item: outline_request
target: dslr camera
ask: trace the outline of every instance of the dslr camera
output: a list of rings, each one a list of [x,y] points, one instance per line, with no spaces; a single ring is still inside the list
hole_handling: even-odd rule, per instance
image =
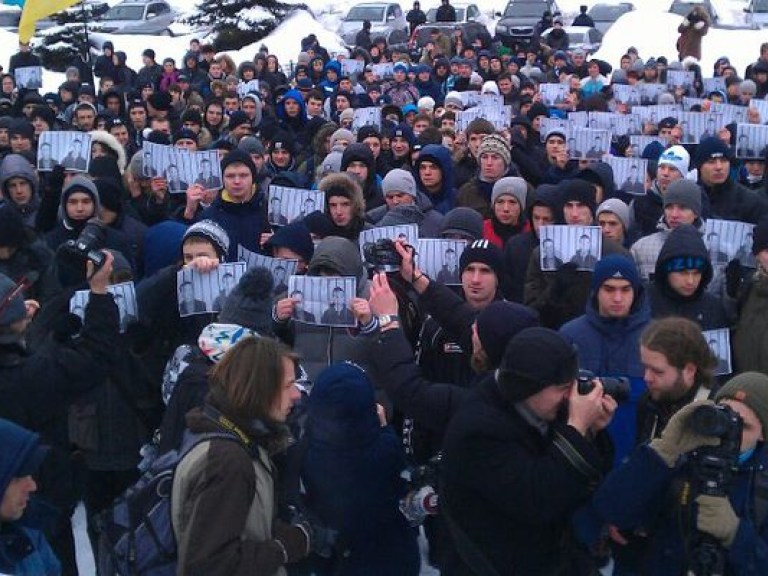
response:
[[[101,221],[96,218],[92,218],[85,226],[77,239],[73,240],[69,240],[62,244],[57,254],[59,259],[74,267],[81,267],[86,261],[91,261],[97,269],[102,267],[107,257],[101,251],[105,244],[107,232],[106,227]]]
[[[366,266],[373,269],[378,272],[396,272],[400,270],[402,259],[396,249],[395,244],[391,239],[386,238],[382,238],[372,242],[366,242],[363,246],[363,252]]]
[[[593,381],[597,377],[602,384],[605,393],[614,398],[618,404],[629,400],[631,389],[629,379],[625,377],[612,377],[596,376],[591,371],[585,370],[580,370],[577,382],[577,389],[579,394],[583,395],[587,395],[593,390],[595,385]]]
[[[412,526],[417,526],[423,523],[427,515],[437,515],[439,511],[438,477],[442,454],[438,453],[425,464],[407,469],[403,472],[402,477],[409,483],[409,491],[400,502],[400,510]]]

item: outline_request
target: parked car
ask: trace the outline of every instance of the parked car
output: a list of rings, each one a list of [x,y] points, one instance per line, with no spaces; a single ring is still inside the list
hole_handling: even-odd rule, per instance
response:
[[[719,18],[715,7],[710,0],[673,0],[672,4],[670,5],[669,12],[683,16],[688,15],[695,6],[700,6],[708,13],[711,23],[716,24]]]
[[[371,22],[371,37],[383,36],[389,44],[408,42],[409,26],[400,5],[396,3],[368,2],[354,5],[341,23],[338,33],[346,44],[354,46],[356,34],[362,29],[363,22],[367,20]]]
[[[568,26],[563,28],[568,35],[569,39],[569,46],[568,50],[572,51],[580,48],[588,54],[598,51],[601,45],[603,36],[601,32],[596,28],[583,26]],[[542,33],[542,42],[546,43],[547,37],[554,28],[549,28]]]
[[[455,9],[457,18],[456,23],[475,22],[483,22],[487,20],[476,4],[465,4],[452,2],[451,4]],[[436,22],[437,7],[433,7],[428,10],[426,14],[427,19],[427,23],[432,23]]]
[[[81,13],[86,12],[87,19],[91,21],[96,21],[109,10],[110,7],[108,3],[102,0],[84,0],[66,9],[41,19],[36,22],[36,30],[47,30],[54,27],[59,26],[60,17],[65,16],[72,18],[78,18],[82,21]]]
[[[768,27],[768,0],[750,0],[749,5],[743,9],[746,14],[747,23],[756,28]]]
[[[595,27],[603,34],[622,16],[627,13],[635,10],[635,6],[631,3],[627,2],[622,2],[617,4],[610,4],[602,3],[594,4],[589,10],[587,14],[592,18]]]
[[[4,5],[0,5],[0,29],[4,29],[13,32],[17,32],[20,20],[21,10],[18,6]]]
[[[496,39],[505,45],[510,46],[521,40],[529,39],[533,36],[535,26],[546,10],[553,14],[561,12],[555,0],[510,0],[502,14],[497,13],[501,18],[496,26],[495,33]]]
[[[114,34],[144,34],[151,35],[172,36],[173,32],[170,28],[177,16],[175,12],[168,3],[162,0],[129,0],[118,3],[111,8],[100,18],[99,31]]]

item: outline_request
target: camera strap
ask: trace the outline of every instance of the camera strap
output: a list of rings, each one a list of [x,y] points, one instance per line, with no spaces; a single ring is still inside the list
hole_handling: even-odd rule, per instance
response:
[[[444,519],[446,525],[456,546],[456,549],[461,559],[476,576],[500,576],[499,573],[473,541],[469,537],[463,529],[457,524],[448,511],[443,498],[440,502],[440,517]]]

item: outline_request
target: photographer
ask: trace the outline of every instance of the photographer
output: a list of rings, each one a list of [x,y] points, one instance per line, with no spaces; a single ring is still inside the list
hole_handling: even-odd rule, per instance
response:
[[[566,338],[546,328],[529,328],[514,336],[507,346],[495,377],[481,384],[466,398],[449,424],[445,439],[442,472],[441,514],[447,521],[453,542],[443,567],[444,576],[497,573],[507,575],[562,574],[572,562],[577,552],[569,526],[573,513],[588,500],[593,489],[610,466],[611,456],[607,436],[602,432],[609,423],[616,409],[616,401],[605,394],[599,381],[587,395],[578,394],[576,381],[578,370],[576,351]]]
[[[744,425],[736,462],[731,462],[723,453],[721,473],[725,482],[707,482],[707,489],[715,487],[723,491],[723,496],[697,494],[696,486],[707,479],[694,451],[706,446],[719,446],[717,453],[726,452],[722,436],[705,434],[699,420],[693,420],[698,408],[715,406],[711,401],[694,402],[679,410],[670,420],[661,436],[640,447],[624,465],[610,474],[596,493],[595,502],[598,512],[609,522],[624,531],[644,536],[645,544],[636,573],[658,576],[678,575],[692,569],[696,573],[755,575],[768,573],[768,529],[765,487],[768,480],[764,468],[768,459],[764,447],[764,432],[768,426],[768,375],[748,371],[731,379],[715,396],[718,406],[726,406],[739,415]],[[697,544],[703,536],[713,538],[724,562],[722,570],[705,562],[702,571],[695,571]],[[716,554],[710,556],[713,564],[718,560]]]

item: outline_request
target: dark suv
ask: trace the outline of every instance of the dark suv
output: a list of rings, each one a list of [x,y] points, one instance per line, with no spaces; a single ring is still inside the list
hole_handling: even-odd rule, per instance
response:
[[[535,25],[541,19],[544,12],[548,11],[552,14],[559,13],[559,8],[554,0],[509,0],[503,14],[496,14],[501,17],[496,26],[495,33],[496,39],[506,46],[511,46],[521,41],[529,40],[534,34]]]

